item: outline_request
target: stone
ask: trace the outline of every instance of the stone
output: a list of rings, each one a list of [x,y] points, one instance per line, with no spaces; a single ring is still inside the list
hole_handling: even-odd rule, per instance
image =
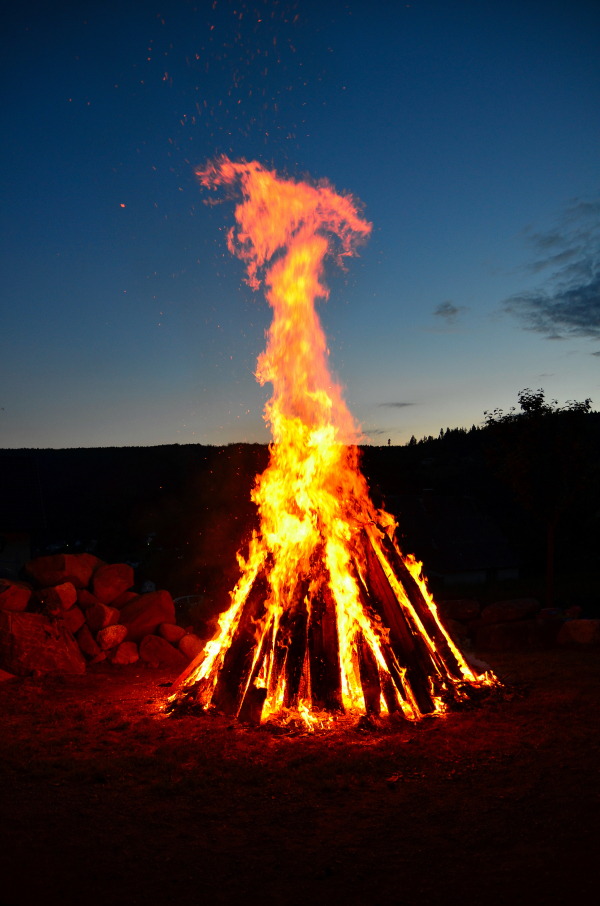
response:
[[[25,583],[9,582],[9,580],[2,580],[0,587],[0,610],[15,612],[20,612],[26,609],[32,594],[31,589],[24,587]]]
[[[33,586],[29,583],[24,581],[6,578],[7,577],[0,577],[0,594],[3,589],[9,586],[15,586],[29,590],[31,593],[33,590]]]
[[[501,651],[522,650],[543,650],[555,646],[560,625],[557,621],[541,621],[532,619],[517,621],[508,621],[501,623],[496,623],[480,628],[476,636],[476,648],[483,650]]]
[[[479,602],[473,599],[459,599],[455,600],[442,601],[436,602],[438,611],[440,618],[447,618],[457,621],[464,621],[474,619],[478,617],[480,610],[480,606]]]
[[[158,626],[158,631],[159,635],[171,644],[175,644],[179,642],[182,637],[186,634],[185,630],[175,624],[164,622]]]
[[[482,610],[480,617],[480,622],[481,626],[531,618],[540,611],[540,605],[538,600],[531,598],[518,599],[501,601],[489,605]]]
[[[85,616],[81,609],[76,605],[60,615],[60,619],[68,630],[74,635],[85,623]]]
[[[37,558],[24,564],[26,571],[38,588],[45,588],[62,584],[69,581],[78,589],[86,588],[92,575],[92,566],[82,558],[83,555],[60,554],[51,556]]]
[[[75,636],[78,644],[82,652],[90,658],[95,658],[102,653],[99,646],[93,637],[91,632],[86,623],[76,632]]]
[[[83,610],[86,610],[94,604],[101,603],[97,598],[85,589],[77,591],[77,599],[79,607]]]
[[[134,592],[130,591],[126,591],[113,601],[110,605],[120,609],[129,603],[133,601],[138,599],[140,595]]]
[[[88,552],[84,552],[76,555],[80,560],[88,565],[92,571],[92,574],[96,572],[100,567],[107,565],[106,562],[100,559],[94,555]]]
[[[65,583],[52,587],[42,589],[35,592],[35,597],[46,613],[56,616],[60,616],[77,602],[77,592],[75,587],[70,581]]]
[[[34,670],[44,674],[48,673],[81,674],[85,672],[86,662],[75,639],[59,620],[54,620],[41,614],[0,611],[0,668],[19,676],[30,675]]]
[[[111,564],[100,567],[94,574],[92,582],[92,592],[103,604],[110,604],[124,592],[131,588],[134,583],[134,574],[133,570],[129,565],[121,563]]]
[[[124,666],[135,663],[139,660],[138,647],[135,642],[122,642],[121,644],[107,652],[107,658],[113,665]]]
[[[441,617],[442,624],[455,642],[461,641],[467,638],[469,632],[466,626],[456,620],[446,617]]]
[[[558,634],[557,641],[559,645],[577,648],[586,648],[597,647],[600,643],[600,620],[577,619],[565,622],[562,626]]]
[[[98,603],[87,609],[85,613],[86,619],[91,631],[95,633],[115,623],[119,622],[120,614],[119,610],[100,603]]]
[[[175,623],[175,608],[170,594],[166,591],[157,591],[139,597],[138,599],[124,606],[120,612],[120,622],[128,626],[127,641],[141,641],[145,636],[155,633],[161,623]]]
[[[180,639],[178,647],[188,660],[192,660],[205,648],[205,642],[195,635],[191,633],[190,634],[186,634]]]
[[[157,667],[162,666],[182,669],[188,664],[188,659],[163,638],[156,635],[147,635],[142,640],[139,647],[139,655],[142,660],[150,666]]]
[[[117,623],[108,626],[100,630],[97,634],[96,639],[97,643],[102,650],[108,650],[115,647],[124,641],[127,634],[127,627]]]

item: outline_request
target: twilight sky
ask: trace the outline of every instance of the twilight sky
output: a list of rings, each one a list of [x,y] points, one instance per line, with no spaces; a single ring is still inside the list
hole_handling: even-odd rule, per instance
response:
[[[600,8],[596,2],[425,0],[412,2],[311,0],[87,2],[25,3],[4,14],[2,31],[3,101],[0,163],[2,349],[0,399],[0,447],[54,447],[267,441],[261,410],[271,388],[258,387],[252,374],[271,315],[263,297],[242,284],[243,265],[228,254],[223,235],[232,222],[233,204],[206,206],[193,169],[218,153],[259,160],[293,176],[324,177],[362,202],[374,234],[344,275],[331,264],[326,278],[332,294],[319,310],[330,341],[332,367],[346,388],[347,402],[373,443],[405,443],[409,438],[482,422],[484,410],[514,405],[519,389],[542,387],[560,401],[590,397],[600,409]]]

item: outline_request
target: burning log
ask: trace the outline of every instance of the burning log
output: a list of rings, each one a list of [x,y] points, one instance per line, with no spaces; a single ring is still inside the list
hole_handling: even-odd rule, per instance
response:
[[[399,666],[405,670],[405,676],[422,714],[431,713],[435,708],[431,691],[431,683],[435,670],[421,639],[412,633],[404,614],[368,538],[365,537],[365,548],[368,569],[366,581],[368,598],[390,633],[390,645]]]
[[[212,699],[213,704],[225,713],[237,714],[242,703],[241,696],[245,690],[253,660],[252,653],[256,646],[256,622],[264,615],[267,587],[265,573],[259,573],[246,600],[237,629],[225,656]]]
[[[313,706],[319,710],[342,711],[342,705],[339,651],[334,601],[327,585],[322,581],[311,601],[311,610],[308,635],[309,667],[311,691]]]
[[[362,632],[357,639],[359,662],[360,678],[365,701],[366,714],[380,714],[381,706],[381,695],[382,693],[377,662]]]

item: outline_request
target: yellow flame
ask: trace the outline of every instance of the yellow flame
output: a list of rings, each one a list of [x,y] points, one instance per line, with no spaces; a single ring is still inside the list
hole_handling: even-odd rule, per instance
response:
[[[395,526],[393,516],[374,509],[358,460],[356,441],[361,434],[329,369],[327,343],[314,303],[329,296],[322,278],[326,255],[334,255],[340,263],[369,235],[372,226],[361,217],[351,195],[339,195],[327,184],[313,185],[279,177],[256,162],[235,163],[223,158],[197,172],[202,184],[210,189],[223,185],[239,187],[242,198],[235,210],[236,225],[228,234],[229,250],[247,263],[247,283],[257,290],[263,276],[267,299],[274,312],[265,350],[258,358],[257,381],[273,384],[273,393],[264,411],[273,436],[268,467],[256,480],[252,495],[260,515],[260,530],[252,539],[247,561],[240,559],[241,577],[232,593],[230,609],[220,617],[218,632],[179,684],[185,687],[201,681],[200,703],[210,703],[226,651],[233,639],[252,585],[262,570],[269,586],[264,612],[256,626],[256,646],[241,698],[253,686],[266,691],[261,720],[286,713],[299,714],[309,730],[319,725],[307,657],[295,701],[289,701],[293,688],[286,692],[289,645],[285,620],[297,607],[311,618],[312,594],[325,582],[334,607],[341,704],[347,713],[365,714],[366,708],[360,673],[358,642],[363,638],[375,661],[380,678],[390,676],[383,649],[385,630],[365,605],[356,576],[365,568],[356,555],[365,527],[377,557],[412,631],[422,635],[441,678],[447,681],[443,659],[383,553],[376,521],[392,539]],[[477,679],[438,620],[437,611],[414,557],[404,560],[461,669],[464,680],[474,683]],[[411,721],[422,716],[405,673],[397,664],[402,689],[394,687],[398,706]],[[436,712],[442,713],[446,706],[432,689]],[[389,713],[383,692],[380,697],[380,711]]]

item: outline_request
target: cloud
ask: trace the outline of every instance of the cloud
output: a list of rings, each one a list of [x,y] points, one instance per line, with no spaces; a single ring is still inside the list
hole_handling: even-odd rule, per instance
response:
[[[502,309],[517,318],[525,329],[543,334],[547,340],[560,340],[575,337],[600,338],[600,200],[585,201],[576,199],[568,205],[553,228],[546,232],[523,231],[527,242],[533,252],[532,260],[521,268],[534,275],[546,271],[548,275],[545,284],[535,289],[515,294],[503,301]]]
[[[380,407],[389,408],[402,408],[417,405],[412,402],[385,402],[379,404]]]
[[[600,339],[600,265],[598,271],[589,282],[558,286],[553,292],[542,289],[514,295],[505,301],[504,310],[516,316],[526,329],[544,334],[547,340],[560,340],[572,337],[587,337]]]
[[[455,325],[458,316],[469,309],[464,306],[456,306],[450,300],[442,303],[435,308],[434,312],[434,316],[442,318],[448,325]]]

